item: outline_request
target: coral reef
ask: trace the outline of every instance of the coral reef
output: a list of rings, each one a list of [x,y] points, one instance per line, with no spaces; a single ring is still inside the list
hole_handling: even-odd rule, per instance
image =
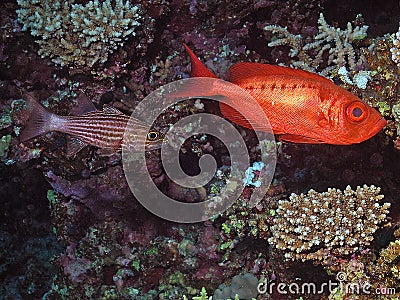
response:
[[[36,41],[40,46],[39,55],[52,58],[53,62],[62,66],[66,65],[84,67],[82,66],[92,67],[95,63],[102,64],[107,61],[109,54],[122,45],[127,38],[135,35],[135,31],[142,21],[140,8],[136,5],[132,5],[129,1],[117,0],[113,6],[110,0],[99,2],[98,0],[90,1],[85,5],[77,4],[72,0],[68,1],[57,1],[37,0],[31,1],[17,0],[21,8],[17,10],[18,20],[24,25],[22,30],[31,29],[31,35],[41,37]]]
[[[291,64],[295,67],[298,67],[313,72],[317,72],[324,76],[331,77],[337,74],[339,69],[346,66],[353,71],[360,62],[356,57],[355,51],[353,47],[354,42],[366,38],[368,26],[357,26],[353,27],[349,21],[345,30],[331,26],[327,22],[321,12],[318,22],[318,34],[314,36],[313,41],[309,43],[304,43],[302,35],[295,35],[291,33],[285,28],[274,25],[269,25],[264,27],[264,31],[270,31],[275,34],[279,34],[277,38],[268,43],[268,47],[287,45],[291,47],[289,54],[292,58],[297,57],[299,60],[292,60]],[[326,52],[328,56],[326,60]]]
[[[0,229],[2,248],[0,299],[179,299],[208,300],[210,295],[234,298],[281,299],[372,299],[385,299],[384,295],[351,295],[340,290],[322,295],[256,295],[255,290],[241,287],[250,284],[253,288],[258,279],[278,283],[316,282],[325,283],[341,271],[346,273],[348,283],[370,282],[373,286],[398,287],[398,238],[392,233],[399,225],[400,162],[395,148],[400,120],[398,95],[399,69],[392,59],[393,35],[373,37],[372,32],[394,32],[398,27],[398,19],[384,19],[385,27],[358,17],[346,29],[346,24],[355,18],[354,10],[333,14],[324,5],[327,1],[290,0],[283,5],[281,1],[198,1],[132,0],[76,1],[21,0],[0,2],[0,112],[0,194],[2,202]],[[171,181],[163,171],[158,153],[146,153],[149,171],[159,189],[179,201],[188,202],[213,198],[223,201],[231,191],[245,184],[243,192],[231,208],[209,221],[195,224],[181,224],[164,221],[147,212],[132,195],[126,183],[120,155],[102,156],[93,148],[87,147],[73,159],[65,158],[65,135],[53,133],[25,143],[18,141],[28,115],[21,97],[27,91],[32,92],[52,111],[66,116],[76,104],[76,96],[85,92],[99,110],[106,103],[128,114],[151,92],[162,85],[189,76],[190,64],[181,42],[186,42],[217,75],[225,74],[231,64],[241,61],[290,64],[322,73],[378,108],[389,122],[385,132],[362,144],[350,146],[278,144],[279,159],[273,183],[265,197],[253,208],[247,201],[260,183],[258,176],[264,167],[259,162],[258,142],[251,131],[237,127],[249,147],[250,166],[243,182],[231,180],[229,174],[231,162],[225,146],[214,137],[198,133],[184,142],[179,155],[182,169],[190,175],[198,174],[200,157],[208,153],[216,158],[217,172],[208,184],[196,189],[186,189]],[[267,239],[290,235],[273,227],[280,224],[294,230],[315,214],[319,228],[327,224],[330,217],[323,213],[306,215],[300,195],[294,201],[278,201],[293,193],[299,194],[310,189],[325,190],[330,186],[343,189],[347,185],[355,186],[364,184],[381,186],[386,202],[391,202],[390,225],[377,229],[389,206],[378,202],[381,195],[369,187],[365,192],[377,201],[377,207],[367,208],[372,202],[331,191],[337,199],[329,201],[328,208],[338,227],[329,235],[319,232],[320,243],[296,253],[297,249],[269,247]],[[220,114],[217,103],[194,99],[168,108],[156,123],[167,128],[185,116],[200,112]],[[358,211],[344,204],[344,198],[350,198],[366,212],[351,221],[350,214]],[[315,241],[299,233],[293,233],[306,247]],[[308,255],[324,257],[313,259],[316,264],[300,261]],[[292,213],[293,224],[283,218],[286,209]],[[267,47],[272,38],[283,46]],[[317,201],[314,208],[319,212],[325,207]],[[196,131],[196,123],[185,128],[192,133]],[[357,231],[358,222],[364,226],[365,232]],[[340,233],[348,239],[341,245]],[[228,192],[221,196],[221,191],[226,185]],[[370,25],[367,38],[364,24]],[[340,56],[327,48],[340,50]],[[283,259],[287,252],[293,259]],[[378,20],[381,13],[372,12]]]
[[[277,215],[274,219],[274,224],[271,229],[273,236],[267,240],[277,248],[286,251],[284,256],[288,259],[313,260],[324,264],[331,263],[329,259],[344,257],[362,250],[369,246],[372,240],[374,232],[378,229],[378,225],[384,221],[388,213],[389,203],[378,203],[384,196],[379,194],[380,188],[364,186],[353,190],[349,186],[343,191],[336,189],[330,189],[326,192],[321,193],[311,190],[306,194],[292,194],[288,200],[280,200],[278,204]]]

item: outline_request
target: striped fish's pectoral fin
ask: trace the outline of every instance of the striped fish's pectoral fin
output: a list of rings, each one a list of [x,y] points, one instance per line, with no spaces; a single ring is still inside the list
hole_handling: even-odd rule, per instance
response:
[[[123,115],[123,113],[116,108],[110,105],[103,105],[103,112],[111,114],[118,114]]]
[[[77,105],[73,108],[71,109],[70,114],[76,116],[84,115],[84,114],[95,111],[97,110],[93,103],[88,98],[85,94],[81,93],[81,95],[80,93],[76,99],[77,103]]]
[[[68,158],[75,156],[78,152],[80,152],[83,148],[87,146],[88,144],[79,139],[79,138],[71,136],[68,136],[67,139],[67,145],[66,154]]]

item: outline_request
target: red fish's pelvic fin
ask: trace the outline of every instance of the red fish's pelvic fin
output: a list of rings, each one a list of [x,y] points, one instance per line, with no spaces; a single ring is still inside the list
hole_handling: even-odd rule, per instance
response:
[[[49,111],[35,99],[30,93],[26,94],[26,99],[28,103],[28,108],[30,112],[30,115],[28,123],[25,128],[20,135],[21,141],[26,141],[42,134],[52,131],[57,130],[56,120],[62,120],[62,118],[56,115]]]
[[[197,57],[191,49],[184,43],[183,44],[190,57],[191,61],[191,77],[203,77],[218,78],[215,74],[208,69]]]
[[[303,136],[291,134],[282,134],[284,135],[280,135],[279,138],[281,141],[288,142],[298,143],[317,144],[321,144],[326,142],[319,140]]]

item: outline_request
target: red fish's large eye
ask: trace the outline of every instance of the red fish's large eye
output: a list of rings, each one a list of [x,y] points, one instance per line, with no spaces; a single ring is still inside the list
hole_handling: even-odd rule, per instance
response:
[[[368,112],[367,108],[365,104],[361,102],[352,102],[347,108],[347,114],[350,119],[354,121],[360,121],[364,120],[367,116]]]

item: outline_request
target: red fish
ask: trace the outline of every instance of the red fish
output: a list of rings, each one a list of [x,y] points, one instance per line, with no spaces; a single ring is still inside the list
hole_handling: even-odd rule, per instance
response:
[[[31,114],[29,118],[29,123],[21,134],[21,140],[25,141],[42,134],[53,131],[63,132],[71,135],[68,140],[67,151],[67,155],[71,156],[75,154],[87,145],[92,145],[103,149],[104,153],[110,153],[120,151],[125,130],[128,130],[134,144],[129,146],[129,150],[141,149],[138,147],[142,140],[137,137],[146,136],[145,144],[146,150],[151,150],[159,148],[164,140],[161,132],[154,130],[147,133],[143,122],[134,119],[130,120],[131,117],[124,114],[112,106],[105,106],[102,111],[97,110],[91,101],[82,94],[77,98],[78,106],[77,115],[65,116],[59,116],[49,111],[34,99],[32,95],[26,94],[30,106]],[[128,121],[132,125],[127,129]]]
[[[322,143],[341,145],[348,145],[362,142],[375,135],[386,125],[386,121],[379,112],[348,91],[336,85],[328,79],[316,74],[302,70],[266,64],[247,62],[241,62],[234,65],[229,69],[228,80],[245,90],[255,99],[262,108],[270,123],[274,134],[279,134],[281,140],[290,142],[315,144]],[[184,45],[190,56],[192,68],[191,77],[218,77],[205,67],[187,45]],[[220,103],[221,112],[228,119],[235,123],[248,128],[253,128],[245,117],[228,105]],[[230,99],[239,107],[246,105],[239,99]],[[257,124],[259,128],[263,128],[263,124]]]

